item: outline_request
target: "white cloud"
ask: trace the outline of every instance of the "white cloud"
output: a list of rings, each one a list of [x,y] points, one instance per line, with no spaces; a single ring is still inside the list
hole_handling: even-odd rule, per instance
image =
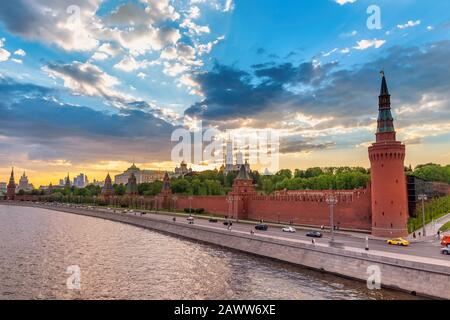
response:
[[[194,22],[191,19],[187,18],[180,25],[181,28],[188,29],[188,31],[190,34],[194,34],[199,35],[204,33],[209,34],[210,32],[210,28],[207,26],[202,26],[198,25]]]
[[[26,56],[26,53],[23,49],[19,49],[15,51],[14,54],[14,55],[23,56],[21,57]]]
[[[0,41],[0,62],[4,62],[8,60],[11,55],[10,52],[4,49],[3,48],[5,40],[5,38],[1,38]]]
[[[331,55],[337,51],[338,51],[338,48],[335,48],[330,51],[323,54],[323,57],[327,57]]]
[[[387,42],[384,40],[372,39],[374,40],[362,40],[357,42],[357,46],[353,47],[354,49],[361,50],[365,50],[370,48],[373,47],[377,48],[377,49],[384,45]]]
[[[11,54],[10,53],[10,52],[2,48],[0,48],[0,62],[4,62],[8,60]]]
[[[156,64],[160,64],[160,62],[158,61],[148,61],[146,60],[138,61],[132,56],[125,56],[120,62],[113,66],[115,68],[125,72],[129,72],[134,71],[139,69],[143,69]]]
[[[13,61],[13,62],[18,64],[22,64],[24,62],[20,59],[12,58],[11,61]]]
[[[410,20],[407,23],[403,24],[399,24],[396,26],[400,29],[404,29],[413,27],[417,26],[421,24],[421,21],[419,20],[414,21]]]
[[[143,80],[145,79],[147,75],[145,73],[141,72],[140,72],[136,75]]]
[[[234,10],[234,1],[232,0],[226,0],[225,3],[223,10],[223,12],[228,12]]]
[[[340,5],[344,5],[348,3],[354,3],[358,0],[336,0],[334,1]]]

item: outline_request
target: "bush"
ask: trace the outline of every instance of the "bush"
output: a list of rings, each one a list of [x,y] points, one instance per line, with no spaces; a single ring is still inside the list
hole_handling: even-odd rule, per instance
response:
[[[194,210],[189,208],[185,208],[184,211],[185,213],[189,213],[194,212]]]
[[[199,214],[203,214],[205,211],[205,209],[201,208],[198,209],[197,210],[196,208],[195,213]]]

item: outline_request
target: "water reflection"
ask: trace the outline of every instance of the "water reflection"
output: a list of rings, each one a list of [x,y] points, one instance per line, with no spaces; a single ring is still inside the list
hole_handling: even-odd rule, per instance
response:
[[[36,208],[23,208],[11,206],[0,206],[0,299],[7,299],[289,299],[412,299],[409,295],[386,290],[378,291],[368,291],[364,284],[308,270],[298,267],[168,236],[123,224],[87,217],[55,212]],[[66,268],[77,264],[81,269],[81,291],[68,290],[66,286],[67,277]]]

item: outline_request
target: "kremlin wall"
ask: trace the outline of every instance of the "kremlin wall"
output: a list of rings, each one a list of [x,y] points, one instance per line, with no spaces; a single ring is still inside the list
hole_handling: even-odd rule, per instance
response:
[[[239,220],[251,220],[319,227],[330,227],[329,205],[326,200],[328,195],[333,194],[337,200],[334,210],[334,227],[346,229],[370,231],[374,236],[385,237],[408,236],[407,223],[409,217],[406,178],[404,170],[405,150],[405,145],[396,140],[396,134],[391,109],[390,95],[384,73],[382,71],[382,80],[379,98],[379,111],[377,125],[376,140],[369,149],[369,157],[371,164],[371,183],[366,189],[356,190],[322,191],[292,191],[280,192],[273,196],[262,196],[257,194],[252,185],[252,180],[248,174],[246,166],[241,166],[232,190],[227,196],[217,197],[189,197],[173,196],[170,190],[168,174],[166,175],[163,190],[156,200],[159,208],[174,208],[179,211],[188,208],[201,208],[210,213]]]
[[[329,205],[325,199],[332,193],[338,200],[334,208],[334,225],[339,228],[366,231],[380,237],[394,237],[407,236],[408,207],[407,188],[404,170],[405,146],[397,140],[391,110],[390,97],[384,72],[383,72],[379,103],[378,125],[375,142],[369,149],[369,157],[371,164],[371,184],[364,189],[331,191],[289,191],[279,192],[272,196],[262,196],[255,191],[245,165],[241,166],[231,192],[225,196],[188,196],[171,194],[169,174],[165,174],[162,192],[157,197],[139,197],[137,192],[136,178],[132,172],[127,187],[127,195],[123,197],[114,197],[111,179],[108,174],[102,194],[105,200],[112,205],[127,198],[132,201],[140,201],[142,207],[149,209],[182,211],[186,208],[203,209],[209,214],[240,220],[250,220],[319,227],[330,227]],[[6,199],[11,200],[34,200],[31,196],[21,196],[15,195],[14,177],[12,172]]]

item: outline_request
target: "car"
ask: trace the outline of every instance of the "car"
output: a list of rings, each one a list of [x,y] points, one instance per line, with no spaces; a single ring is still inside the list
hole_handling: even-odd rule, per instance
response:
[[[450,235],[445,235],[447,236],[444,236],[441,242],[442,247],[443,246],[446,246],[450,245]]]
[[[441,254],[446,255],[450,255],[450,248],[448,247],[443,248],[441,250]]]
[[[190,218],[187,218],[188,223],[190,224],[194,224],[194,218],[192,217],[188,217]]]
[[[309,231],[306,235],[307,237],[316,238],[322,238],[323,236],[321,232],[315,231]]]
[[[292,227],[286,227],[282,228],[283,233],[284,232],[291,233],[295,233],[296,231],[296,229]]]
[[[258,224],[260,225],[256,225],[255,228],[256,230],[263,231],[267,231],[268,229],[268,225],[264,224]]]
[[[223,224],[226,226],[231,226],[234,224],[232,222],[227,220],[226,222],[225,220]]]
[[[209,221],[211,223],[218,223],[218,220],[213,218],[210,218]]]
[[[410,242],[402,238],[394,238],[396,239],[391,239],[387,240],[387,244],[392,245],[405,246],[409,246],[410,244]]]

